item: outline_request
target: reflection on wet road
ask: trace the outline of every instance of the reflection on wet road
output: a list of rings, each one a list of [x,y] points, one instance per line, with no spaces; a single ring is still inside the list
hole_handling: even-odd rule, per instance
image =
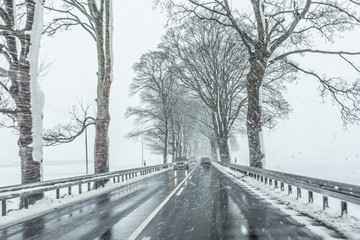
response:
[[[147,225],[138,232],[136,239],[192,239],[196,240],[207,239],[272,239],[276,240],[287,239],[321,239],[289,216],[275,209],[260,197],[252,195],[249,190],[235,183],[212,166],[205,168],[199,166],[192,172],[195,166],[188,170],[170,171],[147,179],[93,199],[68,207],[32,220],[0,231],[0,239],[127,239],[169,195],[177,188],[176,192]]]
[[[114,191],[56,211],[23,223],[4,229],[0,230],[0,240],[10,239],[47,239],[45,240],[62,239],[70,240],[77,239],[126,239],[140,224],[169,194],[174,188],[174,174],[173,169],[169,171],[144,180],[140,182],[131,184]],[[184,178],[184,172],[177,175],[177,181],[181,182]]]

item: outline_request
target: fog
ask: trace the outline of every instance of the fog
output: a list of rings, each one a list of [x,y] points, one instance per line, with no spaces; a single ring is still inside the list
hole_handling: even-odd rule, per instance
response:
[[[270,131],[265,130],[265,139],[266,167],[273,169],[341,181],[353,182],[360,182],[360,175],[356,173],[356,169],[360,169],[359,152],[360,127],[351,125],[345,127],[340,117],[339,108],[328,100],[320,98],[315,79],[299,75],[299,80],[289,84],[286,96],[292,106],[293,110],[288,119],[280,122],[278,126]],[[151,49],[155,49],[165,31],[164,26],[167,20],[165,14],[153,9],[152,1],[144,0],[135,1],[114,1],[114,39],[113,43],[114,51],[114,76],[111,90],[110,111],[111,116],[110,129],[110,170],[139,166],[141,162],[141,143],[126,139],[124,135],[132,129],[132,119],[124,119],[124,114],[128,106],[137,104],[137,98],[128,96],[129,85],[134,75],[132,67],[142,54]],[[41,80],[40,85],[45,94],[44,128],[49,128],[61,123],[67,123],[70,116],[67,111],[79,102],[86,103],[93,103],[96,97],[96,57],[95,44],[88,34],[78,27],[69,31],[58,33],[52,38],[44,37],[42,41],[41,54],[41,60],[45,63],[51,63],[51,67]],[[85,160],[84,135],[71,143],[55,147],[45,147],[44,152],[44,164],[51,161],[72,160]],[[0,165],[19,165],[17,138],[10,129],[0,129],[0,148],[1,154]],[[349,78],[355,75],[348,75],[349,69],[342,65],[335,59],[323,59],[312,56],[303,60],[306,64],[323,72],[332,71]],[[231,156],[232,160],[236,157],[241,164],[248,164],[247,139],[243,136],[239,138],[239,151],[233,151]],[[339,41],[336,46],[345,46],[350,50],[354,50],[358,34],[354,33]],[[157,164],[162,156],[151,155],[149,150],[145,148],[145,158],[148,164]],[[88,136],[90,161],[93,161],[93,151],[94,129],[90,127]]]

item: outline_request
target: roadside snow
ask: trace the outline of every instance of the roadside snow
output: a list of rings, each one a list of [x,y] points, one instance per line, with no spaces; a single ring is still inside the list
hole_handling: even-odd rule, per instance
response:
[[[37,217],[56,210],[62,208],[81,202],[94,197],[110,192],[118,188],[134,183],[138,182],[145,179],[166,172],[171,168],[167,168],[156,172],[141,176],[122,182],[118,183],[114,183],[110,182],[106,184],[104,188],[101,188],[87,192],[84,184],[83,189],[83,193],[78,195],[77,191],[73,191],[72,195],[67,195],[69,194],[62,195],[60,199],[55,199],[55,191],[50,192],[46,193],[44,199],[37,201],[34,205],[30,205],[28,209],[23,209],[17,210],[18,201],[14,201],[10,202],[9,212],[6,216],[0,217],[0,230],[8,227]]]
[[[313,232],[327,239],[333,239],[325,227],[318,226],[314,226],[303,216],[298,216],[297,213],[299,212],[330,228],[332,228],[345,237],[349,239],[360,240],[360,206],[348,203],[348,210],[349,214],[345,214],[344,216],[340,216],[340,201],[333,198],[329,198],[329,207],[322,211],[322,195],[314,193],[314,203],[307,203],[307,197],[305,197],[305,191],[302,191],[303,197],[296,200],[296,188],[289,196],[286,191],[281,191],[279,188],[275,190],[274,186],[269,186],[243,174],[218,164],[214,163],[217,168],[226,175],[235,180],[239,184],[256,194],[264,198],[268,202],[287,214],[300,223],[302,223]],[[287,209],[289,206],[292,210]],[[285,190],[287,187],[285,183]]]

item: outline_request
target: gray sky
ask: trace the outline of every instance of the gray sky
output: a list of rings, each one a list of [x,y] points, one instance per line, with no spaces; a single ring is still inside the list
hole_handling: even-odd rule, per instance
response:
[[[288,171],[311,176],[315,171],[318,177],[337,179],[351,182],[360,181],[360,177],[356,177],[360,168],[360,153],[359,148],[360,128],[355,126],[348,126],[348,131],[343,131],[343,125],[340,119],[338,108],[328,102],[324,105],[316,90],[317,85],[313,79],[302,76],[298,82],[290,84],[287,96],[294,110],[290,115],[288,120],[282,121],[274,131],[266,131],[265,140],[268,167],[274,169]],[[111,116],[110,131],[110,168],[114,170],[123,167],[139,166],[141,162],[141,143],[125,140],[124,136],[132,127],[132,119],[124,119],[124,114],[127,107],[136,104],[136,98],[128,98],[128,89],[134,74],[132,68],[133,64],[147,51],[156,47],[165,31],[163,27],[166,22],[166,15],[152,9],[152,1],[146,0],[134,1],[113,1],[114,9],[114,77],[111,92],[110,112]],[[51,127],[61,122],[66,124],[68,115],[67,110],[79,100],[85,103],[94,101],[96,94],[96,60],[95,43],[80,27],[67,32],[58,33],[54,38],[44,38],[42,42],[41,55],[44,62],[52,62],[52,66],[49,72],[41,81],[41,87],[45,93],[44,127]],[[44,161],[69,160],[83,160],[85,155],[84,150],[84,138],[81,137],[72,143],[44,149]],[[0,165],[10,163],[19,163],[17,137],[6,129],[0,129],[0,148],[1,154]],[[306,64],[313,66],[323,71],[335,71],[344,75],[348,75],[348,69],[332,59],[312,57],[302,60]],[[240,151],[232,153],[232,158],[236,158],[243,164],[247,164],[247,142],[243,136],[240,140]],[[345,46],[350,50],[357,48],[358,34],[351,34],[336,46]],[[93,159],[92,153],[94,134],[90,128],[89,139],[90,159]],[[161,157],[149,157],[149,153],[145,151],[145,157],[149,163],[158,163]]]

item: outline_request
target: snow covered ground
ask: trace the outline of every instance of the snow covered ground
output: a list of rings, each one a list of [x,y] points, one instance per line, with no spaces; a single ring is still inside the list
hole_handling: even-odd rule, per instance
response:
[[[239,184],[245,187],[256,194],[259,195],[282,211],[287,213],[300,223],[304,223],[307,227],[313,230],[311,224],[296,216],[296,212],[299,212],[311,217],[317,221],[336,230],[342,235],[349,239],[356,240],[360,239],[360,205],[348,204],[348,214],[340,217],[340,201],[333,198],[329,198],[329,208],[322,210],[322,195],[314,193],[314,203],[308,203],[306,197],[303,197],[297,200],[296,191],[289,195],[286,192],[264,184],[249,177],[244,176],[243,174],[215,163],[214,164],[217,168],[225,174],[232,178]],[[289,207],[296,211],[291,211],[285,207]],[[284,188],[287,189],[286,183]]]
[[[44,180],[49,180],[70,177],[85,175],[86,173],[86,165],[85,160],[68,160],[66,161],[52,161],[44,162],[44,168],[43,172],[44,176]],[[16,164],[0,165],[1,174],[0,175],[0,186],[6,186],[20,184],[21,182],[21,170],[20,165]],[[128,169],[137,167],[141,167],[141,162],[136,163],[132,162],[127,162],[123,163],[120,163],[116,165],[110,165],[110,170],[112,171]],[[88,170],[89,174],[94,173],[94,168],[93,161],[89,162]],[[159,163],[155,162],[150,165],[155,165]]]

